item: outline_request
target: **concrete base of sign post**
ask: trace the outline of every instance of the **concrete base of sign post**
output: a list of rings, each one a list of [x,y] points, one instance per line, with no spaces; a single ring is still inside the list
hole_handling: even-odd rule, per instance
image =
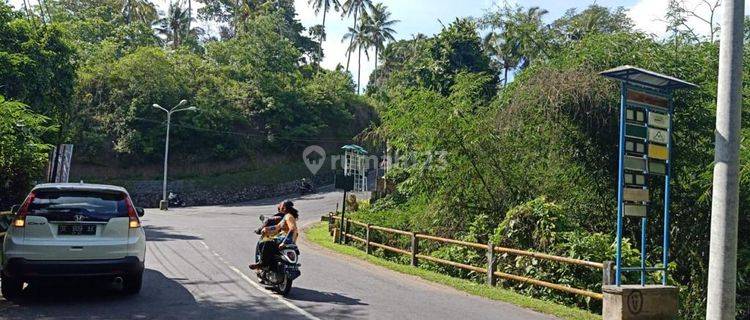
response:
[[[603,320],[669,320],[677,318],[678,306],[678,289],[674,286],[652,285],[641,286],[641,285],[606,285],[602,287],[603,297]]]
[[[164,200],[160,200],[159,205],[160,210],[168,210],[168,202]]]

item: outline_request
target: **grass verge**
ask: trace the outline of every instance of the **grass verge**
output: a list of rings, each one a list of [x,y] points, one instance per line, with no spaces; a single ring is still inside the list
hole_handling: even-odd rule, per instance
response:
[[[356,248],[334,243],[328,232],[326,223],[320,222],[305,230],[305,239],[324,248],[361,259],[376,265],[381,266],[402,273],[417,276],[423,279],[451,287],[467,293],[495,300],[507,302],[525,308],[552,315],[564,319],[578,320],[583,319],[601,319],[601,316],[587,311],[533,298],[499,287],[492,287],[466,280],[407,265],[400,264],[367,254]]]

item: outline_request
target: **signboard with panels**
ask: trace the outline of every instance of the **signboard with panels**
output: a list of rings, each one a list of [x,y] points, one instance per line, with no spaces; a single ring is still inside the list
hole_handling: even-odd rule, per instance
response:
[[[667,147],[653,143],[650,143],[648,149],[648,157],[653,159],[668,160],[669,153]]]
[[[617,187],[617,238],[615,283],[620,286],[623,272],[639,271],[641,276],[641,285],[645,285],[647,269],[657,269],[662,271],[662,284],[666,285],[669,261],[669,214],[671,150],[672,119],[673,115],[672,92],[677,89],[695,87],[693,84],[665,75],[631,66],[622,66],[599,73],[604,76],[619,81],[621,85],[619,128],[618,180]],[[655,204],[661,202],[651,197],[663,194],[658,192],[650,193],[650,187],[658,187],[663,180],[664,189],[663,210],[664,214],[663,227],[664,232],[661,267],[646,267],[646,231],[649,218],[658,212]],[[641,263],[639,267],[622,268],[623,225],[627,222],[626,217],[640,218],[641,230]]]
[[[646,145],[644,141],[645,140],[627,139],[626,142],[625,148],[627,152],[634,154],[645,154],[646,152]]]
[[[629,137],[645,139],[648,137],[648,128],[644,126],[636,124],[632,124],[628,123],[627,125],[626,123],[626,128],[625,135]]]
[[[652,128],[648,128],[648,138],[650,142],[658,143],[664,145],[668,144],[668,135],[669,135],[668,131],[659,129]]]
[[[627,170],[631,170],[641,172],[645,172],[647,169],[647,161],[645,158],[641,157],[630,156],[626,156],[624,160],[624,168]]]
[[[644,205],[650,201],[647,186],[648,176],[665,176],[667,171],[666,162],[669,158],[670,115],[667,110],[668,102],[666,98],[656,94],[634,89],[629,89],[626,94],[624,125],[624,134],[625,138],[622,169],[624,171],[622,183],[627,186],[622,193],[622,200],[629,209],[620,211],[623,216],[645,217],[648,208]]]
[[[670,116],[666,114],[662,114],[657,112],[649,112],[648,121],[650,127],[653,127],[665,129],[669,129],[669,124]]]
[[[646,182],[646,179],[644,174],[631,173],[626,172],[624,175],[624,180],[626,185],[645,186]]]
[[[646,217],[647,206],[643,205],[624,205],[624,209],[625,215],[630,216],[642,217]]]

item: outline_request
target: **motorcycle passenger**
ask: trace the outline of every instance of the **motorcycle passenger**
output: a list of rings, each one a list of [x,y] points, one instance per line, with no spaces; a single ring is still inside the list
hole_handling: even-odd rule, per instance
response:
[[[298,235],[297,223],[298,211],[294,206],[293,202],[289,201],[285,201],[280,205],[280,210],[284,215],[278,224],[264,227],[261,232],[264,237],[276,236],[271,240],[261,242],[258,248],[260,251],[260,261],[248,267],[254,270],[264,267],[270,266],[273,262],[273,260],[283,246],[287,244],[292,244],[296,242]]]
[[[264,227],[267,227],[272,226],[278,224],[285,215],[283,211],[283,207],[285,202],[287,202],[288,201],[284,201],[280,203],[279,203],[277,207],[277,213],[270,217],[265,220],[263,224],[255,230],[254,231],[255,233],[260,235],[261,234]]]

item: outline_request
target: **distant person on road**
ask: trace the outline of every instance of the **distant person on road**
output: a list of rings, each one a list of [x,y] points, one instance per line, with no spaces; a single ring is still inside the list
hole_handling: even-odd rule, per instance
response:
[[[288,200],[283,202],[279,206],[279,212],[284,215],[277,224],[264,227],[261,231],[262,237],[273,238],[269,240],[261,242],[258,248],[260,251],[260,262],[248,266],[253,270],[270,265],[273,261],[274,257],[284,245],[296,243],[298,235],[297,220],[299,216],[298,210],[294,206],[293,202]]]

